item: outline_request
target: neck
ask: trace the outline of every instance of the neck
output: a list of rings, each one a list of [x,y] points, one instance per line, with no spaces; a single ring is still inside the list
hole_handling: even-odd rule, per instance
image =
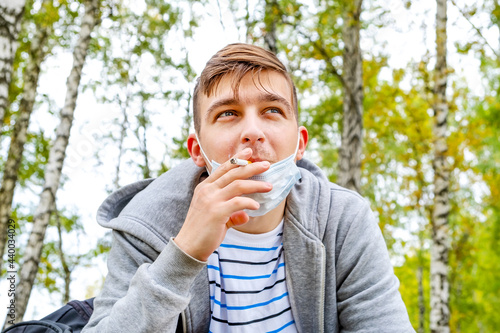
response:
[[[250,217],[250,219],[247,223],[233,228],[239,231],[252,234],[256,234],[265,233],[274,230],[279,224],[283,218],[286,202],[285,198],[278,206],[268,213],[262,216],[254,217]]]

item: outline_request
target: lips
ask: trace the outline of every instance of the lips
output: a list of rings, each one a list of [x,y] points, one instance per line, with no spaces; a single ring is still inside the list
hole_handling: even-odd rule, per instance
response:
[[[264,149],[264,147],[254,146],[250,146],[252,147],[244,147],[247,148],[251,148],[252,150],[252,154],[248,161],[253,162],[251,163],[266,161],[270,162],[272,164],[274,159],[271,157],[275,154],[270,153],[267,149]]]

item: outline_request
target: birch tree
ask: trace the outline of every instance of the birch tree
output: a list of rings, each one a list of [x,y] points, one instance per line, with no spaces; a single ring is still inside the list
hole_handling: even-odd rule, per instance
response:
[[[17,287],[16,300],[17,320],[21,321],[24,315],[38,269],[46,229],[52,212],[55,206],[56,195],[59,185],[65,154],[69,139],[83,66],[85,61],[91,39],[92,30],[99,22],[100,0],[86,0],[85,5],[85,13],[82,19],[81,27],[78,40],[74,48],[73,57],[73,66],[67,81],[67,90],[64,105],[60,114],[61,121],[56,131],[56,137],[50,153],[45,175],[45,180],[39,203],[35,213],[33,227],[25,252],[24,261],[20,273],[20,281]]]
[[[49,51],[47,42],[53,26],[50,20],[45,19],[43,23],[39,22],[36,25],[36,31],[30,43],[28,63],[23,73],[23,79],[24,83],[23,94],[19,106],[18,115],[12,133],[7,160],[5,165],[0,192],[0,267],[1,267],[6,241],[7,222],[9,218],[14,194],[14,190],[18,179],[18,171],[20,166],[27,137],[27,133],[30,119],[34,106],[41,65]],[[46,5],[51,1],[45,0],[41,5],[40,16],[46,15],[48,10],[54,10]]]
[[[362,6],[362,0],[346,1],[347,9],[344,16],[343,37],[344,46],[343,57],[343,87],[344,91],[343,98],[343,127],[341,145],[339,152],[339,167],[338,184],[349,189],[360,192],[362,143],[363,135],[363,91],[362,60],[360,44],[360,18]]]
[[[9,88],[11,80],[13,68],[13,63],[18,44],[17,40],[21,26],[21,20],[23,16],[25,4],[25,0],[10,0],[0,2],[0,134],[1,136],[6,110],[9,104],[8,99]]]
[[[448,105],[446,96],[447,80],[447,31],[446,27],[447,21],[447,0],[437,0],[436,25],[436,54],[434,100],[434,125],[433,129],[434,149],[433,167],[434,171],[434,203],[431,222],[432,226],[431,273],[431,299],[430,327],[432,333],[450,333],[449,322],[450,313],[449,302],[448,260],[449,246],[449,231],[448,218],[450,207],[448,195],[449,187],[449,167],[446,159],[448,150],[447,137]]]

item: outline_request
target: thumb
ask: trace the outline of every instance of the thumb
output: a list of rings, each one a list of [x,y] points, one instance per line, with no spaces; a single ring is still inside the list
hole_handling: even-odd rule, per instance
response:
[[[243,211],[236,211],[238,212],[234,212],[230,217],[226,225],[228,229],[234,227],[234,226],[238,226],[244,224],[249,221],[249,217],[247,213]]]

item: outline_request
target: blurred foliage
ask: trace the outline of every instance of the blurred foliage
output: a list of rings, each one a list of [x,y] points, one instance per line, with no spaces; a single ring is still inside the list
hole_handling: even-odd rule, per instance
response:
[[[187,137],[190,123],[188,83],[193,81],[196,75],[187,59],[186,46],[197,23],[197,18],[192,9],[192,3],[188,1],[181,3],[153,0],[148,0],[136,4],[132,1],[121,0],[109,2],[109,14],[99,29],[91,47],[93,58],[99,61],[101,68],[100,78],[91,80],[83,89],[91,89],[101,103],[113,107],[118,107],[120,115],[114,117],[97,138],[101,147],[110,146],[117,151],[115,180],[113,186],[108,186],[108,193],[120,187],[122,174],[121,167],[126,165],[128,170],[135,167],[142,178],[154,177],[167,170],[171,159],[188,157],[184,144]],[[161,131],[162,125],[154,121],[172,109],[179,108],[187,110],[186,120],[180,138],[174,138],[174,147],[165,146],[165,158],[161,159],[150,154],[148,147],[149,129],[154,126]],[[107,150],[101,149],[96,153],[99,160],[103,159]],[[173,40],[177,45],[171,46]]]

